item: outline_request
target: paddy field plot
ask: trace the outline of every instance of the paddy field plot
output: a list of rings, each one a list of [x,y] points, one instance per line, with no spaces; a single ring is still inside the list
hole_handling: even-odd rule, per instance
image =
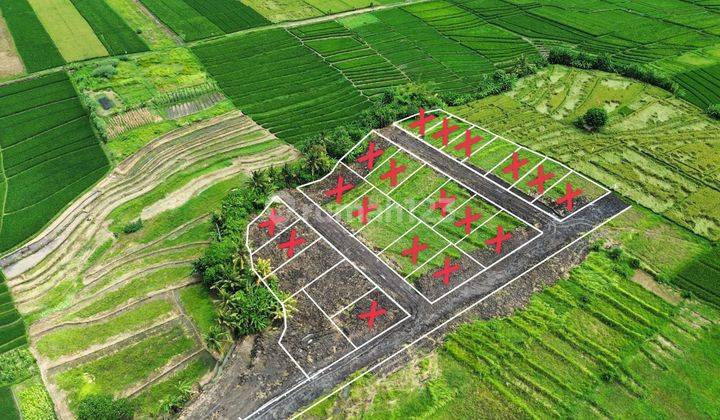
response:
[[[68,62],[100,57],[108,55],[108,51],[94,33],[92,28],[74,6],[70,0],[28,0],[38,18],[64,58]]]
[[[142,39],[105,1],[83,0],[71,0],[75,7],[92,28],[100,41],[103,44],[110,55],[117,55],[147,51],[148,47]]]
[[[198,0],[140,0],[146,7],[184,40],[191,41],[264,25],[269,23],[264,17],[250,7],[241,2],[232,0],[220,0],[210,3]]]
[[[48,75],[0,87],[0,141],[3,179],[0,187],[3,191],[2,214],[0,221],[0,250],[9,250],[27,240],[49,222],[64,207],[103,176],[108,170],[108,161],[91,128],[88,116],[65,72],[58,72]]]

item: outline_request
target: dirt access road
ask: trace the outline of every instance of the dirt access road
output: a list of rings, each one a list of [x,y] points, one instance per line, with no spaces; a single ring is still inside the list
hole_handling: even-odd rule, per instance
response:
[[[553,259],[569,256],[564,253],[579,253],[577,243],[590,232],[629,207],[611,193],[562,222],[558,222],[516,197],[511,196],[500,187],[445,156],[429,145],[419,142],[398,129],[386,128],[381,132],[428,162],[540,228],[544,234],[513,255],[494,266],[434,304],[430,304],[345,230],[327,214],[319,211],[313,202],[297,191],[282,192],[281,197],[305,218],[311,225],[377,283],[411,314],[411,318],[369,346],[363,347],[311,379],[307,379],[292,365],[276,343],[277,333],[269,333],[245,341],[241,346],[246,348],[234,354],[223,375],[185,413],[185,418],[288,418],[340,385],[356,372],[366,370],[377,370],[395,361],[425,337],[443,331],[453,320],[521,277],[537,275]]]

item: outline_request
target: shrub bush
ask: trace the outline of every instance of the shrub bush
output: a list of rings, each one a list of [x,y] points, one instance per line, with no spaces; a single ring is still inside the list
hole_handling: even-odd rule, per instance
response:
[[[92,72],[92,76],[98,78],[109,78],[113,76],[117,73],[117,69],[113,65],[109,64],[105,64],[98,67]]]
[[[119,399],[115,400],[112,396],[103,394],[96,394],[90,395],[79,402],[77,410],[77,416],[79,420],[130,420],[133,416],[133,408],[128,399]]]
[[[720,103],[718,103],[710,105],[706,111],[707,115],[714,119],[720,120]]]
[[[131,234],[136,232],[143,228],[143,224],[142,219],[136,219],[138,220],[129,223],[124,226],[122,230],[124,234]]]

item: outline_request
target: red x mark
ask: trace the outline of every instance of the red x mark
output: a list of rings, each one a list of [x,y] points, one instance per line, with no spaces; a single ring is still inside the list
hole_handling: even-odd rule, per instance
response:
[[[352,213],[353,217],[360,217],[363,225],[366,225],[368,222],[368,213],[377,209],[378,206],[375,204],[370,204],[367,195],[362,200],[362,204],[361,208],[356,210]]]
[[[471,130],[467,129],[465,135],[465,140],[462,142],[454,146],[454,149],[457,150],[465,149],[465,156],[469,158],[472,154],[472,147],[483,140],[483,137],[479,136],[472,136]]]
[[[565,188],[565,195],[557,199],[556,202],[558,204],[566,203],[566,208],[568,212],[572,212],[574,205],[574,198],[581,195],[583,191],[580,189],[573,190],[571,183],[566,183]]]
[[[350,183],[344,184],[344,177],[341,175],[339,175],[337,181],[336,187],[331,189],[324,192],[324,195],[330,197],[335,195],[335,200],[338,205],[342,202],[343,194],[348,191],[354,188],[354,185]]]
[[[425,111],[422,107],[419,110],[419,118],[409,125],[410,128],[419,128],[419,132],[421,136],[425,135],[426,124],[437,117],[434,115],[425,116]]]
[[[537,187],[537,191],[540,195],[544,193],[544,186],[547,181],[555,177],[555,173],[549,172],[551,173],[545,173],[542,163],[537,170],[537,177],[531,180],[526,184],[530,187],[534,187],[533,186]]]
[[[447,146],[449,139],[449,135],[453,132],[459,129],[459,126],[455,125],[449,126],[449,121],[447,118],[443,118],[442,125],[442,129],[431,136],[436,139],[442,138],[442,142],[443,146]]]
[[[511,233],[504,233],[503,226],[497,226],[497,235],[493,238],[490,239],[485,242],[488,245],[495,245],[495,252],[499,255],[502,251],[502,243],[507,240],[511,238]]]
[[[513,179],[518,181],[519,177],[519,171],[520,167],[524,166],[530,162],[526,159],[519,160],[519,155],[516,150],[512,155],[512,163],[507,166],[503,169],[503,173],[512,173]]]
[[[390,179],[390,186],[394,187],[398,185],[397,179],[399,174],[405,172],[407,166],[403,165],[397,166],[396,167],[397,163],[395,159],[390,159],[390,169],[385,173],[381,175],[380,179],[383,180]]]
[[[444,261],[444,267],[433,274],[433,278],[442,278],[445,285],[448,285],[452,274],[460,269],[460,265],[458,264],[451,265],[450,262],[451,261],[449,257],[446,257]]]
[[[417,263],[419,253],[427,249],[428,245],[425,243],[420,243],[418,235],[415,235],[413,239],[413,243],[411,247],[402,251],[401,256],[409,256],[413,265],[416,265]]]
[[[378,302],[375,300],[371,300],[371,305],[369,311],[358,315],[358,318],[362,320],[366,320],[368,324],[369,329],[373,329],[375,325],[375,319],[378,317],[386,314],[387,310],[382,308],[378,309]]]
[[[440,209],[442,217],[447,216],[447,207],[451,204],[456,201],[457,197],[454,195],[448,197],[446,192],[444,189],[440,189],[440,198],[430,206],[434,210]]]
[[[304,239],[300,237],[296,237],[297,235],[296,229],[292,228],[290,232],[290,239],[287,241],[279,244],[278,247],[280,249],[287,249],[287,257],[292,258],[295,253],[295,248],[299,246],[304,243],[306,243]]]
[[[464,225],[465,234],[469,235],[471,231],[471,227],[472,223],[480,219],[483,216],[479,213],[473,213],[472,208],[468,205],[465,210],[465,217],[457,220],[454,224],[457,227],[463,227]]]
[[[367,169],[372,170],[374,166],[375,160],[379,157],[384,153],[384,149],[375,149],[375,143],[371,141],[368,146],[366,153],[357,158],[357,163],[367,162]]]
[[[257,225],[261,228],[266,228],[268,236],[272,237],[275,233],[276,225],[283,222],[287,220],[284,217],[277,215],[276,209],[270,209],[270,214],[268,217],[268,219],[262,222]]]

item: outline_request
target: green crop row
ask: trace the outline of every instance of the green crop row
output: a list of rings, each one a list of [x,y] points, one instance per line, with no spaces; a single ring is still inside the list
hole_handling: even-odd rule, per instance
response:
[[[105,1],[89,0],[72,0],[75,7],[89,24],[99,39],[111,55],[134,53],[147,51],[148,47],[145,43],[138,35]]]
[[[718,249],[714,249],[690,263],[680,271],[676,277],[675,282],[681,287],[689,290],[699,297],[717,306],[720,306],[720,268],[717,263],[720,252]]]
[[[269,23],[265,18],[253,9],[239,1],[233,0],[215,0],[211,2],[200,0],[182,0],[187,4],[209,20],[227,34],[241,30],[265,25]]]
[[[169,27],[185,41],[192,41],[224,34],[221,29],[182,0],[140,0],[154,15]]]

